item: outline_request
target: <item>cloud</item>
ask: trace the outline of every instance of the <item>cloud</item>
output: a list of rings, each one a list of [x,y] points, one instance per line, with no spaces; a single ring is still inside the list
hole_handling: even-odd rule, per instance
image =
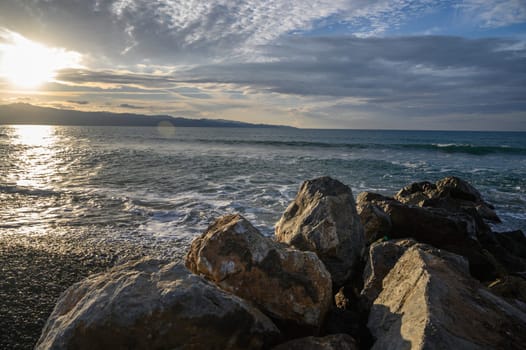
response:
[[[132,109],[143,109],[146,107],[134,105],[126,103],[122,103],[124,104],[120,104],[119,107],[123,108]]]
[[[0,1],[0,21],[3,27],[50,46],[81,52],[85,69],[64,69],[57,73],[57,81],[45,87],[57,97],[62,92],[74,101],[90,101],[89,108],[106,103],[113,108],[130,108],[144,106],[148,110],[185,111],[193,116],[222,117],[241,115],[282,117],[287,116],[297,121],[301,116],[312,125],[344,125],[346,120],[420,120],[431,116],[474,115],[499,116],[507,113],[517,120],[526,109],[526,46],[523,41],[508,39],[470,39],[448,36],[423,36],[393,37],[393,30],[401,26],[406,33],[417,18],[437,14],[427,27],[418,22],[419,33],[430,32],[448,16],[452,23],[450,32],[468,27],[478,35],[475,28],[485,27],[484,34],[505,32],[490,29],[526,22],[526,2],[518,0],[327,0],[311,1],[289,0],[258,1],[254,0],[155,0],[107,0],[85,1],[57,0]]]
[[[281,44],[269,47],[267,55],[273,59],[267,62],[240,64],[221,64],[201,66],[178,74],[178,78],[190,83],[210,83],[235,84],[272,92],[305,96],[353,97],[368,101],[372,104],[395,107],[408,110],[404,105],[418,106],[421,112],[450,108],[458,109],[471,108],[482,111],[491,109],[490,106],[498,106],[504,110],[514,110],[526,107],[526,72],[523,68],[526,64],[526,49],[518,47],[513,50],[500,50],[502,46],[512,47],[515,42],[509,40],[489,39],[471,40],[453,37],[424,36],[420,37],[384,38],[303,38],[289,39]]]
[[[15,2],[0,2],[0,23],[9,28],[16,28],[21,34],[57,47],[66,47],[85,54],[87,65],[99,68],[135,64],[168,64],[189,65],[234,60],[243,62],[260,60],[259,48],[291,36],[309,35],[317,30],[334,26],[345,28],[345,34],[366,37],[388,34],[391,29],[396,28],[407,21],[454,4],[462,11],[486,25],[494,26],[515,23],[525,20],[525,3],[518,0],[470,0],[447,2],[439,0],[322,0],[315,1],[291,0],[260,1],[256,0],[184,0],[102,0],[94,1],[48,0],[19,0]]]
[[[526,2],[522,0],[465,0],[456,6],[459,8],[468,16],[474,17],[483,27],[490,27],[488,28],[508,26],[519,23],[522,23],[526,21]]]
[[[264,95],[271,101],[279,95],[307,99],[298,103],[321,105],[326,113],[351,111],[396,116],[430,116],[448,113],[470,113],[487,114],[508,113],[526,110],[526,47],[517,41],[505,39],[465,39],[457,37],[432,36],[384,38],[358,38],[349,36],[332,38],[288,38],[264,47],[265,61],[246,63],[219,63],[204,65],[163,75],[131,74],[115,71],[83,71],[69,70],[61,73],[59,77],[70,84],[111,84],[114,90],[137,89],[138,93],[146,91],[187,96],[194,99],[205,96],[213,102],[230,94],[220,92],[236,89],[237,93],[249,99],[254,95]],[[320,109],[313,108],[310,112],[322,113]]]
[[[79,105],[85,105],[89,104],[89,101],[83,100],[67,100],[66,102]]]

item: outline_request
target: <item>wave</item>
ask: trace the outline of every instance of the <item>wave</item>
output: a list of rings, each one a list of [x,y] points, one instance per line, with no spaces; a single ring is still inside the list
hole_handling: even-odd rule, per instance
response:
[[[0,185],[0,193],[17,194],[32,196],[47,197],[55,196],[59,196],[61,194],[60,193],[52,190],[38,189],[34,189],[25,187],[15,186],[6,186]]]
[[[370,148],[371,145],[365,144],[356,144],[334,143],[321,142],[301,141],[289,141],[267,140],[236,140],[218,139],[214,140],[206,139],[198,139],[194,141],[202,143],[222,144],[231,145],[250,145],[273,146],[280,147],[285,146],[302,148],[306,147],[321,148]]]
[[[449,144],[412,144],[402,145],[403,148],[419,149],[428,150],[432,150],[447,153],[465,153],[475,155],[484,155],[500,153],[500,154],[519,155],[526,155],[526,148],[521,148],[505,146],[484,146],[469,144],[457,144],[451,143]]]
[[[390,144],[368,143],[339,143],[321,142],[299,141],[258,140],[235,140],[219,139],[215,140],[205,139],[198,139],[197,142],[201,143],[233,145],[246,145],[283,147],[306,148],[353,149],[394,149],[417,150],[422,150],[435,151],[447,153],[464,153],[474,155],[486,155],[499,153],[511,155],[526,155],[526,148],[522,148],[505,146],[485,146],[469,144],[457,144],[453,143],[443,144],[436,143],[426,144]]]

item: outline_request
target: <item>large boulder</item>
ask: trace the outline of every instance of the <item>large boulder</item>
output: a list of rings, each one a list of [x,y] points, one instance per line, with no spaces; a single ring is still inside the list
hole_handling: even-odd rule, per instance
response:
[[[526,237],[520,229],[515,231],[503,232],[494,233],[494,237],[503,248],[511,254],[517,257],[521,258],[526,259]]]
[[[517,231],[492,233],[482,238],[481,239],[483,245],[506,269],[510,273],[526,273],[526,238],[521,230],[517,230]]]
[[[496,279],[499,275],[500,268],[494,258],[484,248],[479,241],[479,237],[489,235],[489,228],[481,219],[462,211],[451,212],[443,208],[421,207],[402,203],[392,198],[372,193],[364,192],[359,195],[360,203],[370,203],[390,217],[391,229],[387,235],[390,238],[413,238],[418,241],[451,251],[464,256],[469,260],[471,273],[480,280],[489,281]]]
[[[276,225],[276,239],[302,250],[315,252],[323,262],[331,274],[335,286],[343,285],[355,270],[364,247],[364,237],[363,228],[356,210],[356,206],[351,189],[340,182],[329,177],[322,177],[303,182],[295,199],[288,207]]]
[[[108,272],[91,276],[69,288],[61,297],[44,328],[36,349],[228,349],[269,348],[275,341],[280,332],[270,319],[248,303],[236,296],[224,292],[199,276],[193,275],[181,264],[176,263],[166,264],[154,259],[145,259],[118,267]]]
[[[240,215],[228,215],[219,219],[209,227],[205,233],[193,241],[186,259],[186,265],[190,270],[207,278],[223,289],[252,302],[284,328],[291,329],[295,328],[299,332],[304,328],[316,332],[322,324],[331,304],[332,291],[330,274],[315,253],[296,250],[264,236]]]
[[[407,250],[383,281],[383,290],[373,304],[369,315],[368,326],[376,341],[372,349],[454,349],[523,349],[526,342],[526,314],[490,292],[477,281],[469,277],[466,260],[459,256],[427,245],[417,244]]]
[[[367,309],[371,306],[382,290],[382,283],[384,278],[395,265],[408,248],[418,243],[412,239],[395,239],[385,241],[375,242],[370,246],[367,260],[363,275],[363,279],[364,283],[363,288],[360,294]]]
[[[335,334],[322,337],[313,337],[313,336],[295,339],[277,346],[272,350],[358,350],[358,346],[355,340],[350,336],[346,334]]]
[[[361,192],[356,199],[357,211],[364,229],[364,233],[365,243],[368,245],[389,234],[392,228],[391,218],[380,208],[376,205],[370,202],[367,197],[368,192]]]
[[[489,289],[495,294],[500,296],[504,298],[513,304],[522,303],[522,307],[526,307],[526,281],[523,277],[517,276],[509,275],[495,281],[489,285]]]
[[[438,181],[434,184],[427,182],[420,182],[411,184],[403,188],[395,195],[395,199],[405,204],[416,205],[422,207],[429,207],[442,208],[451,211],[470,211],[476,213],[481,217],[488,220],[496,222],[501,222],[495,211],[493,206],[484,201],[479,191],[467,182],[457,177],[449,176]]]

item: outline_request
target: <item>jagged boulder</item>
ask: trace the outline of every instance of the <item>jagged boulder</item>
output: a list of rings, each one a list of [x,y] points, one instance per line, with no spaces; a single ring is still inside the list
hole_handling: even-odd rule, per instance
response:
[[[276,239],[302,250],[315,252],[323,262],[331,274],[335,286],[343,285],[350,277],[357,265],[364,247],[364,237],[363,228],[356,210],[356,206],[351,189],[340,182],[329,177],[321,177],[303,182],[295,199],[288,207],[276,225]]]
[[[499,279],[490,284],[489,288],[493,293],[502,297],[509,301],[511,303],[516,303],[517,301],[524,304],[524,307],[526,307],[526,281],[523,277],[510,275]]]
[[[361,192],[357,198],[357,211],[364,229],[364,236],[365,242],[368,246],[375,241],[389,234],[392,228],[391,218],[380,208],[369,201],[367,201],[367,192]]]
[[[350,336],[346,334],[335,334],[322,337],[306,337],[292,340],[288,342],[279,345],[272,350],[359,350],[355,340]]]
[[[226,293],[200,277],[189,273],[183,265],[177,263],[165,264],[155,259],[145,259],[140,261],[119,266],[108,272],[91,276],[69,288],[60,298],[53,312],[46,323],[36,349],[168,349],[228,349],[267,348],[275,343],[280,332],[269,318],[245,301],[236,296]]]
[[[360,294],[367,308],[371,306],[382,290],[382,283],[384,278],[396,264],[399,259],[405,252],[408,248],[418,243],[412,239],[396,239],[394,240],[383,241],[373,243],[370,247],[363,275],[364,286]]]
[[[494,233],[494,237],[498,242],[508,253],[521,258],[526,259],[526,237],[521,230],[514,230],[516,231],[502,232]]]
[[[477,281],[469,276],[466,261],[460,256],[426,245],[419,244],[409,247],[383,281],[383,289],[371,308],[368,323],[368,327],[376,340],[373,349],[477,349],[523,349],[526,339],[526,314],[490,292]]]
[[[252,302],[278,322],[279,326],[310,329],[316,332],[320,327],[331,305],[332,291],[330,274],[315,253],[296,250],[264,236],[240,215],[228,215],[219,219],[209,227],[205,233],[193,241],[186,259],[186,265],[190,270],[207,278],[223,289]]]
[[[486,251],[479,241],[479,237],[489,235],[489,228],[481,219],[462,211],[451,212],[442,208],[422,207],[404,204],[392,198],[377,194],[365,192],[359,195],[360,202],[370,203],[389,216],[391,223],[391,229],[387,235],[390,238],[413,238],[418,241],[451,251],[464,256],[469,260],[471,273],[480,280],[491,281],[498,277],[501,269],[493,256]]]
[[[479,191],[467,182],[457,177],[449,176],[438,181],[434,184],[426,181],[411,184],[403,188],[395,195],[395,199],[405,204],[414,205],[425,207],[443,208],[451,212],[458,211],[471,211],[478,214],[481,218],[496,222],[501,222],[495,211],[493,206],[484,201]]]

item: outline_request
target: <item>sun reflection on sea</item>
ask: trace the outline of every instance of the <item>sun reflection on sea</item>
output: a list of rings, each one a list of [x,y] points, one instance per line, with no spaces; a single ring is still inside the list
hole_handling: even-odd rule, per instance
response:
[[[50,183],[56,172],[56,165],[57,161],[56,157],[57,149],[56,145],[57,139],[54,126],[40,125],[18,125],[13,127],[13,143],[19,147],[20,152],[17,158],[18,162],[15,182],[17,186],[37,188],[45,188],[49,187]]]

